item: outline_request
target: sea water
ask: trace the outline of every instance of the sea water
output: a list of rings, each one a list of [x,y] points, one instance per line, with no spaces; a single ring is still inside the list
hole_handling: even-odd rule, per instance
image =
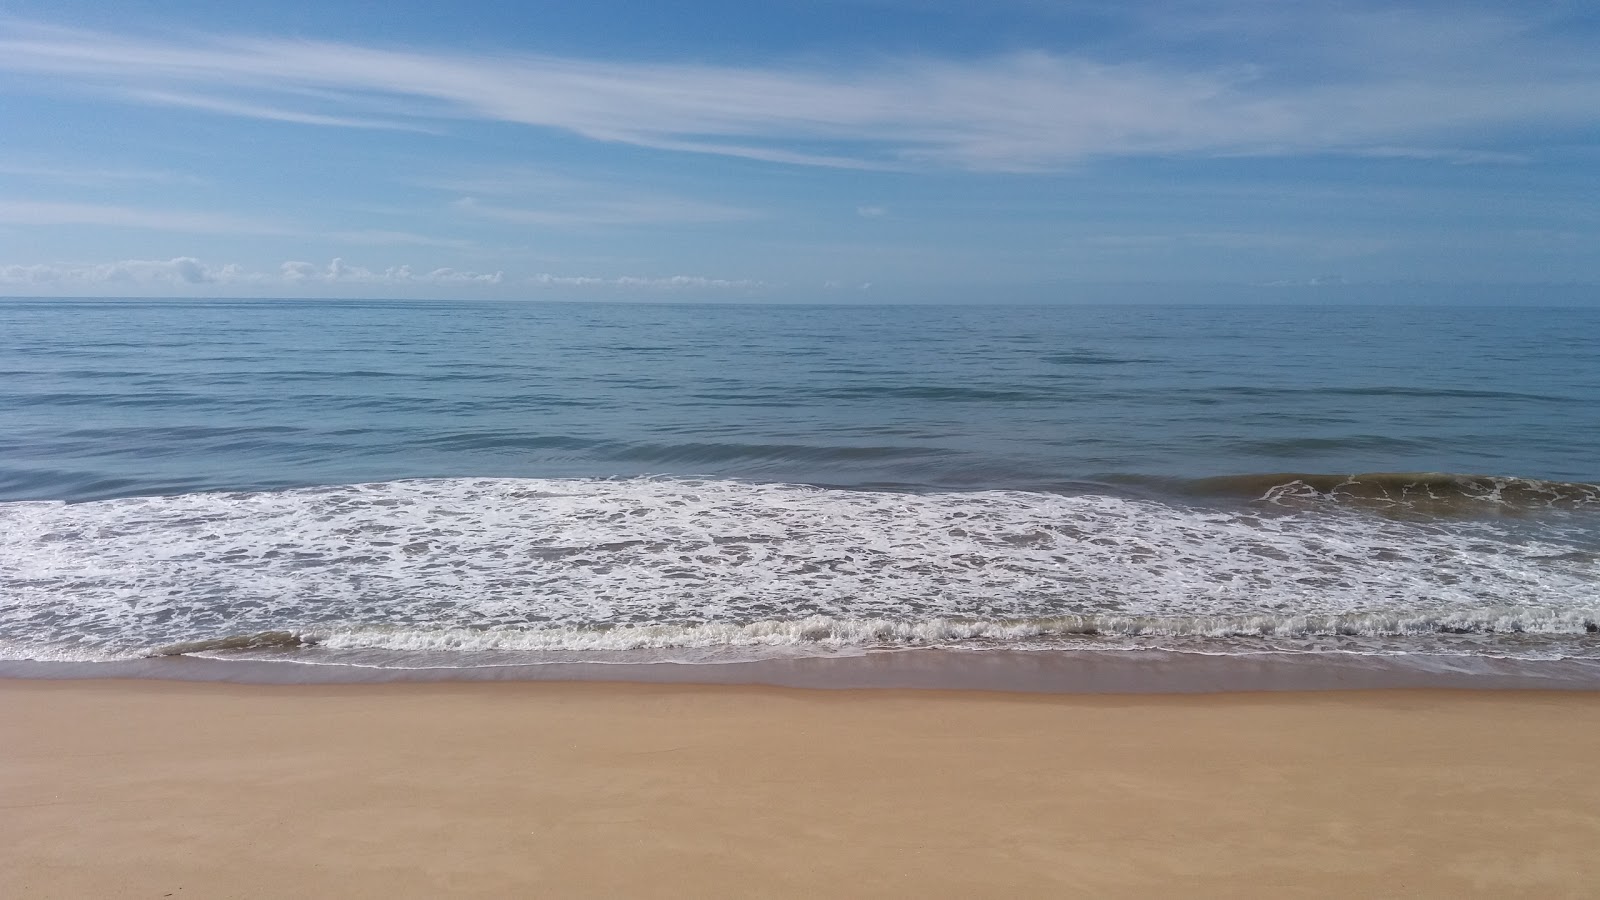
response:
[[[589,660],[715,662],[912,649],[1332,654],[1544,660],[1600,660],[1600,309],[1227,306],[799,306],[479,302],[14,300],[0,303],[0,660],[112,661],[173,655],[405,668],[460,668]]]

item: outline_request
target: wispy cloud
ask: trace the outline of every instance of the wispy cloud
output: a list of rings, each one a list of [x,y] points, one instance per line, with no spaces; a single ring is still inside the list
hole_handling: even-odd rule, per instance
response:
[[[1353,151],[1355,155],[1378,158],[1433,160],[1460,165],[1517,165],[1529,163],[1531,159],[1527,154],[1498,151],[1468,150],[1452,148],[1397,147],[1385,146],[1374,146]]]
[[[79,167],[59,165],[41,165],[12,162],[0,162],[0,176],[6,176],[63,183],[82,186],[98,186],[135,183],[199,185],[205,183],[205,179],[191,174],[144,169],[90,167]]]
[[[1391,234],[1332,234],[1311,232],[1275,231],[1212,230],[1138,234],[1095,234],[1068,240],[1065,249],[1083,249],[1098,253],[1122,254],[1167,253],[1177,249],[1219,250],[1232,252],[1253,251],[1281,251],[1293,254],[1294,258],[1334,258],[1366,255],[1392,249],[1404,241]]]
[[[407,284],[499,284],[505,279],[502,272],[483,273],[446,268],[415,270],[409,264],[377,270],[347,263],[341,258],[335,258],[325,266],[301,261],[288,261],[281,264],[279,274],[283,281],[293,284],[317,283],[376,284],[402,285]]]
[[[129,90],[126,95],[135,100],[152,104],[187,108],[240,117],[318,126],[411,131],[436,133],[437,129],[425,127],[419,124],[300,111],[229,99],[222,99],[195,94],[158,90]]]
[[[578,276],[541,273],[527,279],[527,283],[542,287],[664,289],[668,290],[683,289],[753,290],[767,287],[766,283],[758,280],[709,278],[704,276],[677,275],[661,277],[633,276]]]
[[[330,232],[324,236],[328,239],[345,243],[378,246],[396,245],[409,246],[424,246],[457,249],[470,249],[475,245],[470,241],[459,239],[436,237],[404,231],[371,229],[365,230]]]
[[[687,197],[620,181],[583,178],[533,167],[480,168],[454,177],[423,178],[415,182],[423,187],[457,195],[450,203],[452,211],[469,218],[518,225],[547,226],[590,226],[692,224],[731,222],[760,218],[760,211]]]
[[[280,225],[224,214],[190,211],[151,209],[96,204],[0,200],[0,224],[38,226],[99,226],[136,228],[185,232],[251,234],[284,234],[292,231]]]
[[[866,167],[950,167],[997,171],[1051,169],[1106,155],[1374,152],[1399,147],[1471,160],[1475,142],[1513,139],[1519,129],[1593,126],[1600,87],[1600,56],[1507,17],[1458,12],[1442,27],[1440,17],[1339,8],[1295,17],[1300,4],[1253,4],[1261,18],[1235,17],[1252,39],[1226,42],[1225,15],[1207,19],[1233,56],[1186,56],[1141,45],[1113,56],[1030,51],[983,59],[901,58],[839,66],[718,66],[692,63],[628,62],[529,55],[497,57],[319,42],[214,36],[179,42],[121,37],[99,32],[0,23],[0,70],[49,76],[54,81],[236,115],[347,127],[395,127],[397,97],[415,100],[417,128],[454,116],[559,129],[596,140],[795,164]],[[327,91],[313,109],[308,91]]]
[[[450,208],[463,215],[507,224],[545,226],[592,225],[631,225],[709,223],[745,220],[754,217],[750,211],[726,206],[668,199],[592,199],[584,201],[561,200],[544,207],[508,206],[482,202],[471,196],[453,201]]]

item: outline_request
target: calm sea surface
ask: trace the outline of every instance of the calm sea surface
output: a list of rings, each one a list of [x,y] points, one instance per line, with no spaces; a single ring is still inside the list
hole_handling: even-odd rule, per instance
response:
[[[707,660],[929,646],[1449,654],[1549,658],[1600,656],[1600,402],[1600,309],[1181,307],[868,307],[290,301],[10,301],[0,312],[0,658],[97,660],[180,653],[394,666],[487,665],[568,657]]]

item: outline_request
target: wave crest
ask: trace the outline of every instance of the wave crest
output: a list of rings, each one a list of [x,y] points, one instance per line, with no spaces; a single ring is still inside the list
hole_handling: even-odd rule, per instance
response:
[[[1274,638],[1399,637],[1423,635],[1600,635],[1600,610],[1584,611],[1482,609],[1435,616],[1370,613],[1317,616],[1215,616],[1181,617],[1068,615],[1009,620],[845,618],[813,616],[802,619],[733,623],[497,628],[358,627],[240,635],[168,645],[153,651],[152,656],[229,654],[238,651],[286,651],[307,648],[439,652],[526,652],[742,649],[769,647],[818,647],[834,649],[880,649],[997,644],[1013,646],[1083,638]]]
[[[1504,476],[1440,473],[1381,472],[1353,474],[1268,473],[1204,478],[1186,484],[1189,494],[1239,497],[1282,505],[1295,505],[1310,502],[1342,502],[1365,506],[1396,507],[1438,513],[1513,510],[1600,508],[1600,485]]]

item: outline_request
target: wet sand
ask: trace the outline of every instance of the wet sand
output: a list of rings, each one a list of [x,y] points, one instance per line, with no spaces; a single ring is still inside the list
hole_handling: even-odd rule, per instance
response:
[[[1593,849],[1600,844],[1600,692],[1405,691],[1125,696],[576,683],[257,685],[100,680],[0,682],[0,897],[864,896],[1439,896],[1593,896]]]

